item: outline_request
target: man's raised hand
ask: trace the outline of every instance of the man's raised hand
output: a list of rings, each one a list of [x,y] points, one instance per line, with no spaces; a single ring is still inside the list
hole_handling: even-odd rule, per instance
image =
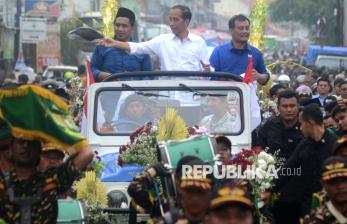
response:
[[[96,44],[99,45],[101,45],[107,47],[115,47],[115,43],[116,41],[110,38],[102,38],[104,39],[100,39],[96,40]]]

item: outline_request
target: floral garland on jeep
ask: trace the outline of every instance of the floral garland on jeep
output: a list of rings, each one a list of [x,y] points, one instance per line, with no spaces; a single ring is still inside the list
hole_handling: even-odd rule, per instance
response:
[[[157,131],[151,122],[149,122],[138,129],[130,135],[130,143],[121,146],[119,152],[120,154],[118,158],[118,165],[123,166],[121,165],[128,164],[137,164],[146,168],[155,165],[157,161],[157,154],[156,150],[157,144]]]
[[[127,145],[122,145],[119,150],[118,163],[121,166],[125,164],[136,164],[142,166],[146,168],[153,166],[157,163],[157,146],[158,142],[162,141],[175,140],[181,140],[194,135],[201,135],[206,133],[206,128],[195,126],[187,128],[185,123],[183,119],[178,115],[176,109],[168,108],[164,115],[161,117],[157,127],[151,122],[146,123],[145,125],[139,128],[134,132],[130,136],[130,141]]]

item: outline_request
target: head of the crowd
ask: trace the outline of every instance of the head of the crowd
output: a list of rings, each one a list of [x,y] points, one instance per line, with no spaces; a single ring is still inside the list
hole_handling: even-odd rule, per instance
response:
[[[297,120],[298,116],[299,108],[299,104],[297,96],[295,92],[291,90],[286,90],[279,93],[277,107],[281,117],[282,118],[284,122],[289,122]]]

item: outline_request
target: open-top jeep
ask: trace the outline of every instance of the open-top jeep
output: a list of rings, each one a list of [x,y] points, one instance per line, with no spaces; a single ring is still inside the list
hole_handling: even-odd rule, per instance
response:
[[[119,154],[119,146],[129,143],[129,135],[138,128],[150,121],[155,125],[167,108],[175,108],[180,116],[186,123],[188,127],[196,125],[205,128],[209,134],[223,134],[231,140],[233,154],[244,148],[249,148],[251,144],[251,110],[250,89],[248,85],[241,82],[241,77],[228,73],[182,72],[137,72],[135,73],[121,73],[112,75],[102,82],[93,84],[88,91],[88,140],[106,164],[101,179],[106,186],[109,198],[109,207],[128,207],[130,199],[126,192],[129,183],[137,173],[141,172],[144,168],[134,165],[128,165],[119,166],[116,161]],[[217,121],[213,115],[221,113],[221,109],[227,113]],[[209,78],[217,76],[224,81],[213,81]],[[121,81],[130,79],[132,81]]]

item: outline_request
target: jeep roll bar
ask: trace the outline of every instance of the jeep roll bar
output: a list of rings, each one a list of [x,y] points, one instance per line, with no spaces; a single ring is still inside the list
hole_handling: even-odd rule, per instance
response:
[[[233,81],[242,82],[243,78],[240,76],[235,74],[224,72],[213,72],[191,71],[141,71],[139,72],[128,72],[116,73],[112,74],[101,81],[103,82],[118,81],[118,79],[123,78],[131,78],[152,77],[205,77],[210,77],[208,78],[216,77],[220,78],[222,80],[229,80],[229,79]],[[186,79],[181,79],[184,80]]]

